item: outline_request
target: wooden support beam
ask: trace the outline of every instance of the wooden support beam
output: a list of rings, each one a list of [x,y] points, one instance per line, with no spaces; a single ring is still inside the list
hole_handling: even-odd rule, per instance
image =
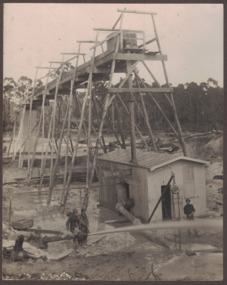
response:
[[[160,84],[151,71],[147,65],[146,62],[142,61],[141,61],[144,66],[152,78],[158,86],[159,88],[160,86]]]
[[[122,30],[120,29],[113,29],[99,28],[94,28],[93,30],[97,31],[112,32],[118,32]],[[123,32],[129,32],[140,33],[144,33],[144,31],[142,30],[136,30],[126,29],[122,29]]]
[[[164,189],[164,190],[161,195],[152,212],[147,222],[147,223],[151,223],[150,222],[155,212],[163,198],[163,197],[166,192],[168,188],[168,187],[173,179],[174,178],[174,174],[172,174],[167,184]]]
[[[130,92],[130,99],[129,104],[130,118],[131,136],[131,161],[133,164],[137,164],[138,163],[136,153],[135,135],[135,126],[134,109],[134,101],[133,94],[134,93]],[[128,80],[129,88],[131,89],[133,84],[132,81],[132,76],[130,76]],[[129,67],[128,65],[127,70]],[[128,64],[129,66],[129,63]]]
[[[147,125],[149,133],[150,136],[152,141],[153,147],[155,152],[157,152],[157,147],[155,141],[155,140],[150,124],[147,112],[146,106],[144,102],[143,96],[142,96],[140,92],[139,95],[140,93],[140,99],[141,101],[144,114],[145,121]],[[140,83],[139,85],[138,77],[136,77],[137,74],[135,73],[136,81],[139,88],[140,88]]]
[[[49,63],[58,64],[64,65],[64,64],[69,62],[74,59],[78,57],[78,55],[74,56],[71,58],[67,60],[63,61],[49,61]]]
[[[88,41],[85,40],[83,41],[76,41],[79,43],[98,43],[96,41],[92,41],[86,40]]]
[[[108,31],[115,32],[119,32],[119,29],[115,29],[101,28],[95,28],[92,30],[97,31],[103,31],[110,32]]]
[[[104,122],[108,109],[115,97],[115,95],[111,97],[109,92],[106,96],[105,105],[104,103],[102,118],[100,124],[98,135],[96,141],[96,147],[94,152],[92,164],[91,168],[90,179],[88,183],[87,191],[86,191],[83,205],[83,209],[87,210],[92,184],[93,178],[96,167],[97,156],[98,152],[98,148],[100,144],[102,133]],[[114,57],[112,63],[110,77],[108,85],[108,89],[111,87],[114,73],[116,60],[115,61],[115,57]],[[119,38],[118,36],[115,50],[114,56],[118,51],[119,47]]]
[[[145,45],[148,45],[149,44],[157,40],[155,39],[157,38],[154,38],[146,42],[145,43]],[[142,44],[138,46],[138,48],[142,48],[144,45],[144,44]]]
[[[50,70],[51,69],[55,69],[56,70],[58,68],[55,68],[51,67],[53,68],[45,67],[34,67],[37,69],[46,69]]]
[[[86,53],[75,53],[65,52],[60,53],[63,55],[79,55],[77,56],[82,55],[86,55]]]
[[[119,111],[118,113],[118,108],[116,100],[114,100],[115,109],[116,115],[118,126],[119,131],[121,136],[122,143],[121,145],[124,150],[126,147],[125,140],[121,125],[120,116]]]
[[[119,17],[112,28],[112,29],[116,29],[115,28],[120,20],[122,15],[119,16]]]
[[[77,73],[77,70],[79,61],[79,57],[78,55],[75,66],[74,71],[73,77],[71,81],[71,85],[69,99],[69,105],[68,122],[67,129],[66,142],[66,146],[65,161],[64,178],[64,187],[65,189],[67,179],[68,161],[69,140],[70,138],[71,121],[72,113],[72,107],[73,89]],[[78,50],[77,54],[80,55],[81,55],[80,51],[81,45],[81,43],[80,42],[78,46]],[[83,56],[84,58],[84,54],[82,54]]]
[[[178,138],[179,138],[178,134],[176,130],[168,118],[165,113],[162,109],[160,105],[156,99],[155,99],[151,93],[148,94],[151,96],[151,97],[154,103],[155,103],[159,110],[162,114],[165,119],[176,136]],[[146,86],[142,79],[137,75],[136,75],[140,81],[143,86]]]
[[[50,203],[53,190],[55,178],[56,171],[58,166],[61,152],[61,148],[63,137],[64,132],[66,123],[69,110],[69,106],[68,105],[66,111],[65,116],[63,122],[61,131],[59,141],[59,145],[57,151],[56,158],[53,169],[51,170],[50,177],[49,188],[47,204],[49,205]]]
[[[43,180],[46,164],[47,157],[48,151],[48,145],[53,142],[52,141],[54,138],[55,128],[56,110],[57,98],[58,94],[58,90],[62,74],[63,70],[63,67],[61,67],[61,70],[59,75],[57,81],[54,98],[54,104],[50,119],[48,132],[48,136],[47,141],[48,139],[48,144],[46,147],[45,154],[42,160],[41,168],[40,173],[40,179],[39,190],[41,190],[42,186]],[[52,172],[53,166],[53,146],[51,149],[51,167],[50,171]]]
[[[85,95],[81,112],[81,117],[78,132],[74,149],[73,158],[72,156],[71,166],[67,180],[67,182],[64,188],[62,193],[61,212],[64,212],[67,199],[70,187],[71,180],[73,171],[73,169],[77,153],[78,147],[79,142],[85,113],[85,109],[87,102],[89,94],[89,87],[91,87],[92,86],[88,86]],[[88,82],[91,82],[92,80],[92,75],[95,57],[96,48],[95,50],[94,48],[93,54],[91,60],[91,67],[89,75]],[[95,43],[97,43],[98,38],[98,34],[97,32]]]
[[[43,119],[44,113],[43,115],[45,103],[47,92],[47,86],[49,79],[51,71],[50,73],[50,70],[47,74],[46,79],[46,83],[42,98],[42,106],[41,111],[40,118],[37,129],[37,134],[36,139],[34,145],[33,152],[32,156],[31,163],[28,169],[28,181],[30,181],[32,176],[34,160],[35,160],[35,155],[38,143],[39,136],[41,127],[41,124]],[[28,159],[30,162],[30,149],[29,151]],[[50,63],[49,67],[51,68],[52,64]]]
[[[156,55],[143,54],[127,53],[120,53],[116,54],[116,60],[131,60],[133,61],[138,60],[142,61],[142,60],[159,61],[166,61],[167,59],[167,55],[156,54]]]
[[[26,140],[25,139],[24,153],[26,150],[27,144],[29,144],[31,133],[31,128],[32,116],[31,111],[32,113],[32,108],[33,98],[35,91],[36,84],[37,80],[38,69],[36,67],[35,77],[34,77],[32,93],[30,100],[29,111],[29,117],[27,133]],[[24,156],[22,156],[21,161],[22,159],[21,165],[22,163],[21,167],[23,167]],[[28,162],[28,169],[29,167],[29,160]]]
[[[156,15],[157,13],[150,12],[146,12],[134,10],[129,10],[121,9],[116,10],[119,12],[126,13],[141,14]]]
[[[98,112],[97,103],[95,97],[93,97],[92,100],[93,100],[93,104],[95,112],[96,117],[99,125],[100,125],[100,117],[98,116]],[[105,144],[105,140],[103,135],[103,133],[101,137],[102,141],[102,144],[104,153],[107,153],[106,145]]]
[[[141,132],[140,131],[136,124],[135,123],[135,128],[144,144],[146,147],[149,152],[150,150],[150,148],[144,139]],[[118,97],[125,110],[128,115],[129,115],[129,111],[128,108],[127,108],[119,94],[120,93],[117,93],[117,97]]]
[[[53,107],[52,128],[51,139],[54,140],[55,140],[55,133],[56,117],[57,101],[59,87],[63,71],[63,66],[62,64],[60,71],[60,73],[57,79],[56,90],[55,88],[54,102]],[[53,170],[53,166],[54,168],[53,162],[54,156],[53,147],[51,150],[51,160],[50,171],[52,174]],[[51,200],[48,200],[48,204],[50,201]]]
[[[133,87],[132,89],[126,88],[112,88],[108,91],[111,93],[127,93],[131,91],[135,93],[148,93],[146,92],[155,93],[170,93],[172,92],[172,88],[157,87],[152,87],[148,88],[148,87],[139,88],[135,88]]]
[[[114,131],[113,127],[110,120],[108,116],[107,115],[106,119],[108,122],[113,134],[114,134],[115,137],[119,144],[120,146],[121,144],[121,143],[118,137]],[[99,102],[95,100],[99,106],[101,111],[103,108],[103,106],[101,106],[100,102]],[[99,119],[99,123],[101,123],[100,117]]]
[[[173,110],[174,115],[178,130],[179,141],[182,147],[183,152],[186,157],[187,155],[185,144],[183,139],[181,126],[179,121],[175,104],[173,96],[173,94],[171,91],[171,103]],[[154,17],[155,16],[151,15],[152,19],[155,36],[157,40],[158,50],[159,48],[160,55],[162,55],[161,45],[160,44],[158,35],[155,22]],[[166,68],[164,60],[162,60],[162,64],[166,81],[167,86],[169,86],[169,82]]]

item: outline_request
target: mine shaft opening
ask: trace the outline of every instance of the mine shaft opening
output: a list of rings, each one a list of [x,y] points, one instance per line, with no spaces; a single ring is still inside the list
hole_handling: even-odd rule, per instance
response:
[[[162,187],[161,185],[162,202],[162,216],[163,220],[170,220],[172,219],[171,208],[171,193],[170,186],[163,185]]]

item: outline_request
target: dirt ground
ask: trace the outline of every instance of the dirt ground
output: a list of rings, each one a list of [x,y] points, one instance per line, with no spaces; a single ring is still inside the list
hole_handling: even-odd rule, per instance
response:
[[[18,178],[26,177],[26,168],[18,169],[16,164],[5,164],[3,168],[3,180],[4,184],[3,193],[3,247],[13,246],[19,233],[25,235],[24,249],[32,253],[36,256],[46,256],[47,260],[39,259],[35,260],[31,259],[24,261],[13,262],[3,257],[2,266],[2,279],[7,280],[108,280],[116,281],[131,280],[137,281],[142,280],[154,280],[171,281],[181,280],[206,281],[218,281],[223,279],[223,236],[222,229],[218,230],[211,229],[207,230],[199,230],[199,236],[192,235],[188,236],[187,231],[178,232],[173,230],[153,232],[154,236],[164,241],[168,248],[150,240],[143,233],[134,232],[118,233],[107,235],[88,236],[87,245],[74,249],[73,240],[67,240],[49,243],[48,249],[41,250],[26,241],[30,233],[17,231],[9,228],[9,208],[11,196],[12,213],[11,222],[25,217],[33,219],[35,228],[40,227],[44,229],[58,230],[65,233],[66,214],[59,214],[59,207],[63,185],[59,184],[54,188],[51,204],[48,208],[46,204],[47,194],[47,188],[39,192],[36,185],[27,186],[20,178],[16,183],[8,184]],[[216,175],[221,175],[223,170],[222,157],[210,152],[210,143],[207,157],[211,164],[206,168],[207,203],[207,219],[212,219],[222,220],[223,206],[223,180],[212,178]],[[111,224],[106,221],[119,219],[123,217],[98,206],[98,183],[94,183],[87,211],[90,225],[89,229],[91,233],[101,230],[130,225],[128,222]],[[79,211],[83,195],[84,183],[75,181],[71,186],[70,193],[65,212],[76,207]],[[191,150],[191,155],[198,156],[192,143],[188,143],[187,148]],[[191,251],[195,251],[196,255],[187,255]],[[68,253],[66,258],[59,259]],[[33,173],[39,172],[36,168]],[[179,239],[179,233],[181,237],[181,243]]]

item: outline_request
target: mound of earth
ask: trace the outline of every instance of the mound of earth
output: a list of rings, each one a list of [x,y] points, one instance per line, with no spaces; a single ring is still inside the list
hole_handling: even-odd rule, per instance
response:
[[[209,141],[209,142],[202,146],[202,144],[198,149],[198,153],[199,153],[201,158],[205,159],[222,158],[223,156],[223,137],[218,137],[220,138],[214,138]]]

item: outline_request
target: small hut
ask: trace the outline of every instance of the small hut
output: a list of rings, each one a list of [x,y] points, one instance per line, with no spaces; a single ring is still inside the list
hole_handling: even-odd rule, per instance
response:
[[[205,171],[206,161],[183,156],[178,154],[158,153],[136,150],[137,161],[136,165],[131,163],[131,153],[130,149],[117,149],[114,151],[110,152],[98,157],[99,194],[99,199],[100,205],[114,211],[117,203],[130,199],[134,199],[134,206],[129,210],[133,215],[143,221],[148,221],[150,216],[162,194],[165,188],[164,195],[152,218],[152,221],[158,221],[170,219],[178,219],[184,217],[183,208],[185,204],[185,199],[189,198],[193,204],[196,210],[196,216],[206,216],[206,194]],[[166,186],[173,172],[175,177],[169,187]]]

